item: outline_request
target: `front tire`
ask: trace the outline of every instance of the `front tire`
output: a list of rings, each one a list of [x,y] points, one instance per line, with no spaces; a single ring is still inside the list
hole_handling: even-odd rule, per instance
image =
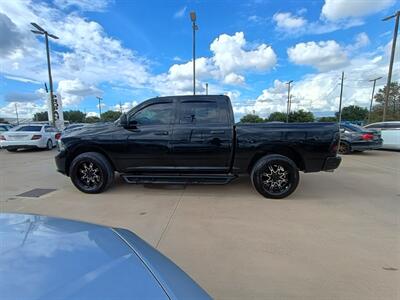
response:
[[[71,178],[72,183],[82,192],[91,194],[100,193],[106,190],[110,187],[114,180],[114,171],[108,160],[101,154],[96,152],[87,152],[79,155],[72,161],[69,174]]]
[[[267,155],[258,160],[254,166],[251,173],[251,180],[254,187],[260,194],[267,198],[280,199],[287,197],[295,191],[299,182],[299,172],[295,163],[287,157],[282,155],[272,154],[274,155]]]

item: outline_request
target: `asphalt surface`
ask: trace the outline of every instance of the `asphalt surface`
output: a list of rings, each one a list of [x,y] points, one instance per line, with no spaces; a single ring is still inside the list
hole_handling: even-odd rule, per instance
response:
[[[27,212],[63,217],[130,229],[161,251],[181,267],[216,299],[400,299],[400,152],[375,151],[345,156],[341,167],[334,173],[301,174],[299,187],[293,195],[283,200],[272,200],[264,199],[254,191],[248,178],[243,178],[225,186],[158,186],[128,185],[119,180],[108,192],[97,195],[84,194],[75,189],[68,178],[56,172],[53,160],[56,151],[28,151],[13,153],[0,150],[0,203],[2,212]],[[48,188],[57,190],[38,198],[29,198],[15,196],[34,188]]]

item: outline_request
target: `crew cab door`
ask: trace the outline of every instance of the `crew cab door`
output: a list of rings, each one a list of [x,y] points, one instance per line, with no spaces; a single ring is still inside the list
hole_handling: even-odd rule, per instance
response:
[[[217,101],[211,98],[198,100],[192,99],[177,99],[177,117],[173,129],[173,135],[171,141],[171,146],[174,159],[177,170],[181,172],[200,173],[224,173],[229,170],[232,150],[233,127],[229,119],[228,112],[223,101]]]
[[[167,100],[160,102],[151,102],[144,106],[134,113],[128,116],[130,126],[127,140],[127,152],[126,167],[125,171],[129,172],[134,171],[146,171],[146,172],[167,170],[174,167],[174,163],[170,149],[170,141],[172,134],[171,124],[174,116],[174,104],[172,100]]]

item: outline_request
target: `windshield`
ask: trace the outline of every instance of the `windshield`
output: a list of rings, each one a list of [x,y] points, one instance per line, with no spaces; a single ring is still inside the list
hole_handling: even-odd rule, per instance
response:
[[[36,132],[40,132],[42,127],[43,126],[22,126],[14,130],[17,131],[23,131]]]

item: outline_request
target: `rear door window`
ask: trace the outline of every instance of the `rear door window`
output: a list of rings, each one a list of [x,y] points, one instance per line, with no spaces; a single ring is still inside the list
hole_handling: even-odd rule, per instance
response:
[[[226,123],[226,118],[220,118],[218,103],[215,101],[182,101],[180,104],[180,109],[179,124],[198,124],[221,123]]]

